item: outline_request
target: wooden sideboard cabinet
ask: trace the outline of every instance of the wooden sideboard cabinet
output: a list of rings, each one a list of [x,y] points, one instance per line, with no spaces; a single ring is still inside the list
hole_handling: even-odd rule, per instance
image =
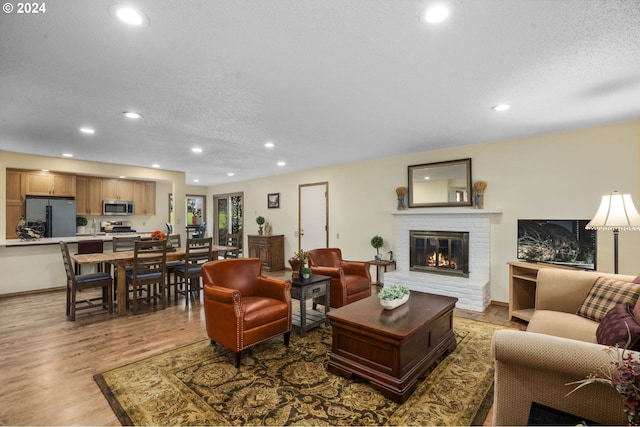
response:
[[[248,252],[250,258],[259,258],[262,263],[262,269],[265,271],[276,271],[284,269],[284,235],[273,235],[269,236],[259,235],[248,235]]]

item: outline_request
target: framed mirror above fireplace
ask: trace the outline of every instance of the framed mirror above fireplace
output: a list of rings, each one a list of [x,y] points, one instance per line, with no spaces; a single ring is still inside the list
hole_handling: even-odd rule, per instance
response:
[[[434,207],[472,206],[472,189],[471,158],[416,165],[408,166],[408,188],[409,208]]]

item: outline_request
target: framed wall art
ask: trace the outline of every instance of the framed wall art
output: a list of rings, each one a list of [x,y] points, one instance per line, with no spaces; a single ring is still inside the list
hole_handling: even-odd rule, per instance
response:
[[[280,193],[271,193],[267,195],[268,200],[267,207],[270,209],[275,208],[279,208],[280,206]]]

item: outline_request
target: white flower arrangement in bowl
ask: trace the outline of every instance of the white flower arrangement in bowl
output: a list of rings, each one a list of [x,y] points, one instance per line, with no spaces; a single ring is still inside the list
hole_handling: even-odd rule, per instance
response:
[[[383,287],[378,293],[379,300],[382,307],[386,309],[392,309],[397,307],[407,302],[409,298],[410,292],[409,287],[405,284],[391,284],[391,285]]]

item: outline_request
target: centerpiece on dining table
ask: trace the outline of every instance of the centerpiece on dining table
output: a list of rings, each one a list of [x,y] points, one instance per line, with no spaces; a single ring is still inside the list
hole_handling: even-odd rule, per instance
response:
[[[163,232],[159,230],[156,230],[151,233],[151,239],[154,240],[163,240],[166,238],[166,234]]]
[[[167,250],[174,250],[172,240],[167,238],[167,234],[163,232],[160,230],[156,230],[151,233],[151,239],[154,240],[167,240],[166,244]]]

